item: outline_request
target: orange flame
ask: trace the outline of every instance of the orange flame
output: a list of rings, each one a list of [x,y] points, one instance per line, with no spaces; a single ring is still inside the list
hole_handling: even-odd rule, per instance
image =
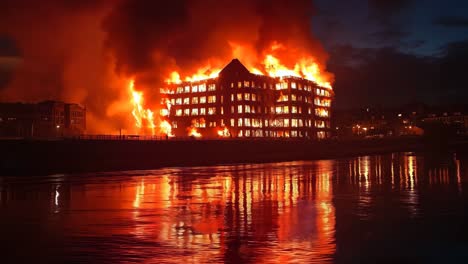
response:
[[[268,53],[265,54],[263,60],[258,60],[257,57],[251,47],[232,43],[230,43],[232,51],[232,55],[244,62],[251,73],[259,75],[267,75],[271,77],[282,77],[291,76],[298,77],[313,81],[319,86],[326,88],[332,89],[332,86],[325,74],[321,72],[321,69],[312,56],[299,57],[295,59],[296,62],[292,68],[289,67],[283,64],[278,56],[274,55],[279,51],[287,51],[286,47],[280,43],[274,42],[271,46]],[[185,77],[184,81],[189,82],[193,82],[212,78],[216,78],[221,70],[222,65],[213,66],[210,62],[196,70],[196,73],[190,76]],[[166,81],[169,83],[174,83],[178,84],[182,82],[180,75],[177,71],[173,71],[170,76]]]
[[[143,93],[134,89],[134,81],[135,80],[131,79],[128,86],[132,97],[131,101],[133,105],[133,109],[132,114],[135,120],[135,126],[141,130],[144,126],[143,122],[146,124],[146,128],[150,128],[152,135],[154,135],[155,126],[154,119],[154,113],[149,109],[145,109],[143,106],[144,99],[143,97]]]
[[[222,128],[217,131],[218,136],[223,137],[228,137],[230,136],[230,132],[228,128],[226,127]]]

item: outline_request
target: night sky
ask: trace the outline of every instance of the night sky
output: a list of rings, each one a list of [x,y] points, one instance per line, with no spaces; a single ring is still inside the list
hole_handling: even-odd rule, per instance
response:
[[[468,1],[458,0],[322,0],[314,0],[315,14],[310,20],[315,37],[320,40],[329,54],[328,70],[335,74],[336,107],[340,109],[381,105],[392,106],[418,102],[433,104],[464,103],[468,100],[468,83],[466,71],[468,67]],[[0,88],[7,86],[17,63],[21,63],[21,52],[9,36],[0,32]]]

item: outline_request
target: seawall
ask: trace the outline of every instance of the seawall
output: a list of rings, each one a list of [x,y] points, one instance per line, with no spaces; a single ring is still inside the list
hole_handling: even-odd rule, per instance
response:
[[[172,140],[148,141],[124,140],[0,140],[0,175],[39,175],[59,173],[70,173],[154,169],[162,167],[181,166],[196,166],[237,163],[251,163],[323,159],[394,152],[411,151],[424,151],[427,146],[422,138],[389,138],[387,139],[376,139],[341,141],[325,141],[321,142],[309,141],[277,140],[273,141],[261,140],[188,140],[184,141]],[[467,147],[466,143],[455,143],[451,147],[462,148]]]

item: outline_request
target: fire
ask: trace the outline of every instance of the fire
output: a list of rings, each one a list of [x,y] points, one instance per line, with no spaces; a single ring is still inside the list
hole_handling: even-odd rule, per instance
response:
[[[225,127],[223,128],[218,130],[217,132],[218,136],[223,137],[229,137],[230,135],[230,133],[227,127]]]
[[[160,125],[160,129],[161,133],[167,135],[168,137],[172,137],[176,136],[172,133],[172,127],[168,121],[164,120],[163,120]]]
[[[144,99],[143,96],[143,92],[136,91],[134,87],[134,81],[133,79],[129,81],[128,87],[132,97],[131,101],[133,105],[133,109],[132,114],[135,120],[135,126],[140,129],[144,128],[144,123],[146,124],[146,128],[150,128],[152,135],[154,135],[155,126],[154,119],[154,112],[149,109],[145,109],[143,106]]]
[[[251,47],[239,45],[240,44],[230,43],[232,51],[232,56],[237,58],[246,63],[246,65],[251,73],[259,75],[267,75],[271,77],[282,77],[291,76],[303,78],[313,81],[319,86],[326,88],[332,89],[332,85],[328,80],[326,74],[322,73],[320,68],[313,56],[301,56],[293,60],[297,62],[291,68],[282,63],[281,58],[283,56],[276,55],[281,51],[286,54],[290,54],[286,46],[280,43],[274,42],[273,43],[264,55],[262,59],[258,59],[258,57]],[[190,82],[194,82],[217,77],[223,65],[212,66],[212,63],[208,63],[196,70],[195,74],[185,77],[183,81]],[[182,82],[182,79],[177,71],[173,71],[170,76],[166,81],[169,83],[174,83],[178,84]],[[289,57],[294,55],[288,55]]]
[[[202,134],[197,131],[197,128],[193,127],[189,127],[189,131],[188,136],[193,137],[199,138],[202,137]]]

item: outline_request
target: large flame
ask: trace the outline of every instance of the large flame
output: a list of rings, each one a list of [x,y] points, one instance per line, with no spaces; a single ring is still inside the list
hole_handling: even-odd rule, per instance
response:
[[[288,50],[284,45],[274,42],[271,46],[265,53],[262,59],[258,59],[251,47],[230,43],[232,50],[232,57],[236,57],[244,63],[251,73],[261,75],[266,75],[272,77],[282,77],[291,76],[298,77],[313,81],[319,86],[332,89],[332,85],[328,79],[327,75],[322,72],[319,66],[316,62],[313,56],[309,55],[301,56],[297,58],[293,58],[294,64],[289,67],[281,61],[281,57],[291,60]],[[184,81],[193,82],[217,77],[223,65],[219,65],[213,66],[213,62],[199,67],[195,73],[184,78]],[[173,71],[170,76],[166,81],[169,83],[181,83],[182,79],[179,71]]]
[[[131,94],[131,101],[133,105],[133,109],[132,114],[135,120],[135,126],[140,129],[146,128],[150,129],[152,135],[156,134],[155,133],[154,112],[149,109],[145,109],[143,105],[144,100],[143,96],[143,92],[136,91],[134,87],[134,81],[135,80],[131,79],[128,86]]]

